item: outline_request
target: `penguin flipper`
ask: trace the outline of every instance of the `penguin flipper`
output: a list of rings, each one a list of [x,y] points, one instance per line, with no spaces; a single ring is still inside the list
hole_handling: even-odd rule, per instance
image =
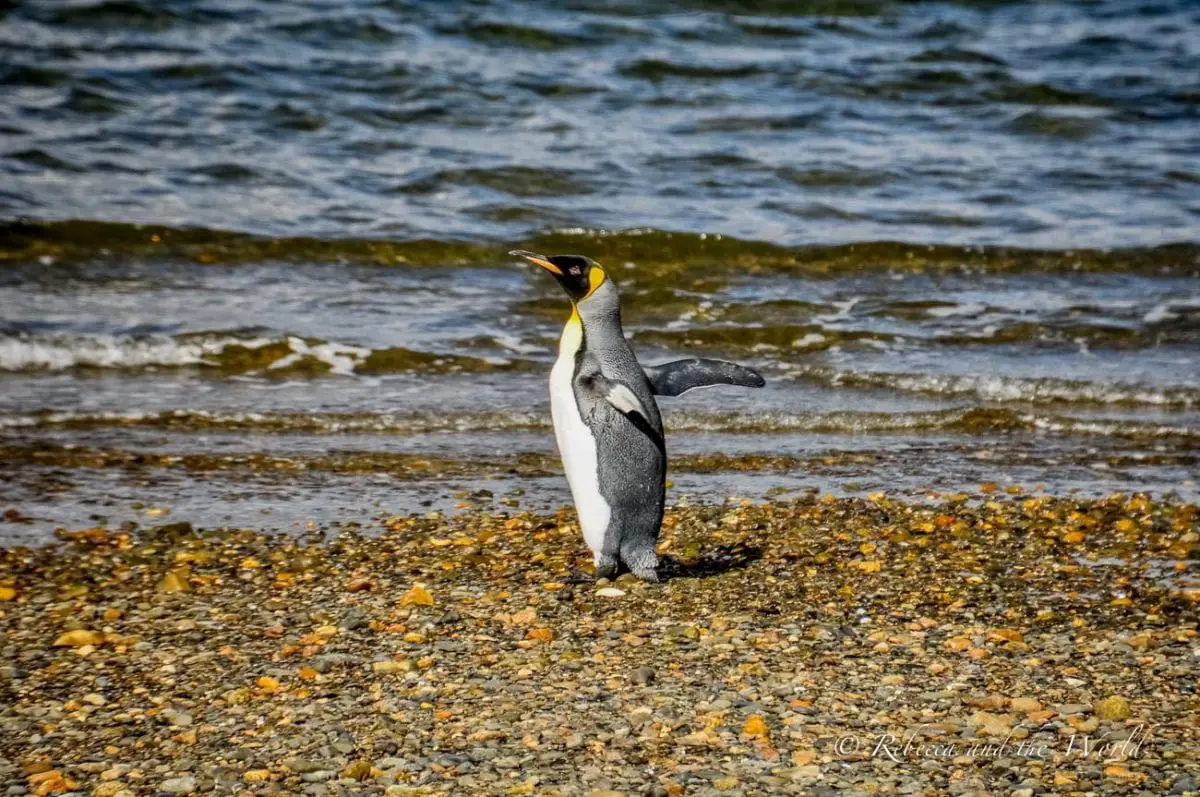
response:
[[[610,386],[605,394],[605,398],[614,408],[625,414],[636,413],[645,418],[649,416],[644,406],[630,388],[623,384],[606,379]]]
[[[625,415],[636,414],[647,420],[651,417],[642,402],[628,386],[604,375],[597,360],[593,357],[588,356],[581,362],[577,377],[578,382]]]
[[[694,389],[718,385],[731,385],[758,388],[765,384],[763,377],[752,369],[724,360],[691,358],[643,368],[654,395],[674,397]]]

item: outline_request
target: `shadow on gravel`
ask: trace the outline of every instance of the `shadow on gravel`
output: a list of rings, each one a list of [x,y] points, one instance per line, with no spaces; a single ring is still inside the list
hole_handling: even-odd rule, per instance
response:
[[[696,559],[686,562],[669,555],[662,556],[658,570],[660,578],[665,581],[677,578],[705,578],[715,576],[733,570],[744,569],[761,558],[763,553],[760,547],[738,544],[720,546],[706,552]]]

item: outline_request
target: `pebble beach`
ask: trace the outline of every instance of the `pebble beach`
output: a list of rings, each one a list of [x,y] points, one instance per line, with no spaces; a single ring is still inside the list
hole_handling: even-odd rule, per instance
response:
[[[1200,795],[1200,7],[1195,0],[769,0],[288,0],[10,0],[0,13],[0,797],[543,795],[547,797]],[[557,448],[547,385],[572,308],[560,285],[513,250],[593,258],[620,292],[622,332],[644,366],[713,357],[755,369],[767,384],[660,397],[668,460],[659,583],[596,579]]]
[[[188,524],[61,531],[55,544],[0,552],[1,689],[0,776],[8,794],[603,795],[1194,794],[1200,775],[1197,687],[1198,507],[1134,494],[1079,501],[983,487],[979,492],[901,500],[878,496],[669,507],[661,544],[664,584],[595,581],[571,513],[480,512],[392,517],[379,537],[326,533],[298,537],[236,529],[198,529]]]

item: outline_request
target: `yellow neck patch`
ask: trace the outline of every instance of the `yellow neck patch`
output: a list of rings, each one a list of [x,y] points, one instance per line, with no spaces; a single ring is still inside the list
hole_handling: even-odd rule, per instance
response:
[[[606,274],[601,267],[593,265],[588,274],[589,283],[589,287],[588,291],[583,298],[588,298],[603,284],[606,279]]]
[[[560,340],[559,351],[561,355],[573,356],[579,349],[582,343],[583,336],[582,331],[582,323],[576,306],[572,303],[572,312],[564,327]]]

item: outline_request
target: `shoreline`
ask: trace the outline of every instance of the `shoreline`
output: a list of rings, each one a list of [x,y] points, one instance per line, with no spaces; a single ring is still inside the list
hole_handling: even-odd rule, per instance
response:
[[[137,532],[97,529],[67,533],[54,545],[0,551],[0,615],[5,631],[0,779],[30,793],[577,794],[974,793],[1003,787],[1010,792],[1183,793],[1200,789],[1195,672],[1199,594],[1197,506],[1129,496],[1084,500],[1018,495],[947,496],[926,504],[874,495],[867,498],[808,497],[759,504],[669,507],[663,532],[666,584],[593,583],[571,511],[392,518],[380,537],[298,538],[243,530],[197,531],[181,522]]]

